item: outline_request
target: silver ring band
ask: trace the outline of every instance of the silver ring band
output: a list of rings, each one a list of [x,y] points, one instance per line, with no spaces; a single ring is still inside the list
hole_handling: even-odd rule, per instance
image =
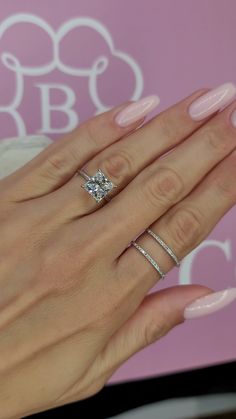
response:
[[[164,239],[162,239],[149,228],[145,230],[147,231],[147,233],[151,235],[163,248],[169,255],[173,260],[177,266],[180,266],[180,262],[177,257],[174,253],[172,249],[162,240]]]
[[[160,275],[162,280],[163,278],[164,280],[165,274],[161,269],[160,267],[154,259],[138,244],[134,241],[131,241],[131,244],[135,246],[135,247],[151,264]]]
[[[180,261],[179,260],[171,248],[165,243],[163,239],[162,239],[149,228],[145,230],[145,231],[153,237],[163,248],[169,255],[174,261],[178,267],[180,265]],[[165,276],[166,275],[162,270],[155,260],[151,257],[149,253],[144,250],[140,245],[133,240],[132,239],[131,244],[135,246],[135,247],[151,264],[160,275],[163,280]]]
[[[86,172],[81,169],[80,169],[76,172],[78,173],[86,180],[91,180],[91,178]]]

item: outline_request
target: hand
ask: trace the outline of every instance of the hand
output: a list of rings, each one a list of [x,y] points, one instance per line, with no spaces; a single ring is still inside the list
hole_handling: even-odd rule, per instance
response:
[[[63,139],[51,145],[27,164],[0,182],[1,205],[0,210],[0,282],[1,286],[0,303],[0,418],[16,418],[91,396],[100,390],[116,369],[133,354],[158,339],[188,316],[186,307],[196,299],[212,292],[209,288],[195,285],[173,287],[147,295],[159,278],[155,268],[129,243],[139,235],[136,241],[152,254],[166,273],[175,265],[168,254],[146,233],[139,234],[149,227],[161,236],[181,259],[204,239],[219,220],[236,203],[236,140],[233,111],[235,102],[219,113],[215,112],[235,95],[235,88],[229,84],[208,94],[206,89],[196,92],[140,127],[145,112],[158,102],[154,96],[135,105],[126,104],[91,119]],[[75,172],[82,167],[91,176],[100,168],[118,187],[110,192],[111,202],[97,202],[81,187],[86,181]]]

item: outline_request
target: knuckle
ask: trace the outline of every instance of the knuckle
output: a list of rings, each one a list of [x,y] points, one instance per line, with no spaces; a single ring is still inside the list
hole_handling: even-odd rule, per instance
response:
[[[51,179],[56,180],[59,178],[63,177],[67,174],[68,168],[68,159],[69,161],[67,154],[60,152],[48,157],[47,161],[47,165],[43,172],[44,176]]]
[[[160,316],[159,314],[158,319],[153,319],[151,320],[145,325],[144,330],[144,336],[143,334],[144,340],[144,345],[147,346],[153,343],[157,340],[159,339],[167,333],[171,327],[170,323],[166,316],[163,314]]]
[[[223,166],[217,171],[215,171],[215,177],[214,175],[214,171],[211,175],[211,179],[213,178],[214,187],[215,187],[217,195],[221,197],[225,198],[229,206],[230,205],[235,204],[236,194],[235,182],[236,172],[236,148],[225,160]]]
[[[83,128],[85,129],[87,141],[91,146],[92,150],[98,150],[102,148],[107,145],[107,139],[106,130],[104,126],[105,122],[100,120],[102,119],[101,118],[100,114],[99,116],[93,118],[85,123],[84,122]]]
[[[216,188],[219,196],[221,197],[225,197],[226,200],[230,200],[229,201],[230,204],[233,200],[233,204],[234,203],[236,196],[235,184],[234,180],[231,176],[227,177],[225,177],[221,176],[223,177],[218,177],[216,181]],[[234,176],[236,175],[236,170],[235,171]],[[236,166],[235,164],[235,170],[236,168]]]
[[[165,205],[163,207],[169,206],[177,202],[180,198],[183,192],[184,188],[183,180],[181,178],[175,171],[169,168],[161,167],[152,175],[148,178],[146,187],[143,189],[146,191],[148,200],[155,206]]]
[[[169,226],[170,230],[170,236],[173,243],[173,247],[182,253],[187,251],[195,246],[202,234],[202,224],[200,212],[195,209],[189,208],[179,208],[175,213],[170,221]]]
[[[83,287],[87,282],[87,286],[90,280],[98,272],[104,268],[104,249],[101,237],[94,231],[94,235],[91,241],[91,235],[87,235],[79,240],[75,240],[71,241],[70,245],[65,249],[64,243],[61,243],[57,252],[57,262],[56,266],[57,270],[61,274],[60,278],[55,275],[56,287],[63,290],[69,289],[73,290],[74,288]]]
[[[96,126],[96,130],[93,122],[92,120],[88,122],[87,122],[85,126],[86,128],[86,136],[88,140],[88,143],[89,141],[94,149],[95,146],[95,149],[99,148],[98,145],[99,141],[98,136],[98,131],[99,131]]]
[[[64,250],[62,246],[54,246],[53,251],[50,247],[46,246],[40,253],[38,260],[38,277],[44,290],[52,291],[56,293],[64,293],[75,289],[82,286],[83,281],[88,277],[89,265],[87,252],[81,249],[77,255],[76,264],[75,262],[74,251],[71,249]],[[63,259],[61,256],[63,253]]]
[[[165,139],[166,140],[171,140],[174,136],[175,131],[173,125],[173,123],[170,118],[167,112],[163,112],[163,113],[159,115],[157,120],[161,133],[161,134]]]
[[[225,139],[225,137],[220,130],[214,129],[212,127],[210,128],[205,128],[204,137],[204,139],[207,145],[210,149],[212,151],[221,153],[227,151],[228,147],[229,149],[229,145],[228,143]]]
[[[75,244],[74,248],[71,252],[71,256],[73,260],[74,257],[74,253],[77,254],[77,262],[76,266],[80,267],[79,268],[80,273],[84,272],[88,272],[91,268],[92,270],[96,261],[96,256],[100,256],[101,250],[99,250],[99,248],[97,244],[98,238],[93,238],[93,244],[91,241],[91,237],[87,239],[82,241],[78,244]]]
[[[110,177],[117,180],[119,182],[122,177],[122,180],[131,176],[133,172],[133,164],[132,159],[128,154],[127,152],[123,150],[119,150],[113,154],[109,155],[103,162],[101,165],[103,170],[104,167],[104,172]]]

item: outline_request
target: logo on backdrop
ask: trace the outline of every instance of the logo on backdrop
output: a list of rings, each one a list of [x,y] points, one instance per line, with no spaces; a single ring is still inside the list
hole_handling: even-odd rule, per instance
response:
[[[95,115],[110,109],[104,102],[101,96],[102,92],[100,80],[106,78],[107,72],[116,71],[112,78],[113,85],[117,79],[119,85],[119,64],[123,63],[122,72],[126,71],[132,75],[133,85],[133,91],[130,95],[130,100],[137,100],[141,96],[143,88],[143,78],[141,69],[137,62],[128,54],[115,48],[112,36],[108,30],[101,22],[89,17],[78,17],[64,22],[58,30],[54,30],[46,21],[36,15],[23,13],[10,16],[0,23],[0,48],[3,44],[0,54],[0,69],[4,75],[1,79],[2,87],[2,95],[0,101],[0,114],[6,114],[13,123],[11,135],[25,136],[29,134],[27,127],[27,113],[33,114],[35,107],[39,118],[40,128],[36,133],[47,134],[59,134],[71,131],[79,124],[79,115],[76,109],[76,93],[69,82],[74,76],[78,80],[83,79],[91,101],[95,108]],[[32,53],[33,58],[37,65],[24,65],[28,49],[31,56],[31,50],[24,46],[15,35],[16,24],[30,24],[46,37],[50,45],[51,56],[47,63],[39,65],[38,60],[45,59],[46,53],[41,55],[41,50]],[[179,272],[179,283],[184,284],[193,282],[193,269],[199,259],[201,252],[207,248],[214,247],[221,251],[227,262],[233,262],[232,247],[230,240],[220,241],[207,239],[182,260]],[[80,31],[85,29],[94,33],[92,38],[95,42],[94,51],[95,56],[90,67],[76,65],[72,59],[74,65],[69,65],[63,57],[66,49],[70,49],[73,54],[77,49],[77,41],[81,40]],[[28,94],[29,77],[35,93],[36,104],[29,102]],[[11,98],[7,104],[2,104],[5,84],[10,92]],[[61,83],[53,81],[55,69],[63,75]],[[55,116],[58,112],[64,126],[55,127]],[[9,43],[5,49],[4,36],[11,34],[9,38],[13,52],[9,50]],[[5,83],[6,72],[14,78],[11,84]],[[104,44],[106,53],[99,54],[99,47]],[[70,43],[64,44],[65,39],[71,34]],[[55,98],[60,95],[60,103],[55,104]],[[81,65],[83,55],[80,51],[79,61]],[[236,279],[236,266],[234,274]],[[17,54],[18,45],[20,48]]]
[[[207,248],[212,247],[217,249],[221,251],[227,262],[231,262],[234,261],[233,251],[232,246],[231,240],[227,239],[223,241],[211,239],[206,239],[197,247],[189,254],[182,260],[179,270],[179,284],[188,284],[192,283],[193,271],[194,266],[198,259],[198,255]],[[236,280],[236,265],[234,274]]]
[[[43,65],[31,66],[27,66],[22,63],[17,55],[7,51],[2,52],[0,56],[3,67],[14,74],[15,91],[10,103],[0,106],[0,113],[7,113],[13,119],[18,135],[22,136],[28,134],[26,124],[23,113],[20,109],[23,101],[28,100],[25,98],[27,85],[25,77],[36,78],[42,76],[50,75],[54,70],[58,70],[68,76],[74,76],[87,79],[87,84],[90,98],[96,109],[95,114],[103,112],[111,108],[105,104],[100,96],[98,86],[99,77],[105,74],[106,70],[109,70],[110,58],[113,57],[117,61],[122,61],[123,65],[127,66],[127,70],[133,74],[134,82],[134,88],[129,100],[136,100],[141,96],[143,88],[143,79],[141,70],[137,62],[128,54],[115,48],[112,36],[106,27],[100,22],[95,19],[88,17],[80,17],[69,20],[62,24],[60,28],[56,31],[44,20],[33,14],[16,14],[5,19],[0,25],[0,43],[4,35],[18,23],[24,24],[29,23],[41,30],[50,38],[52,56],[50,61]],[[34,86],[37,91],[39,104],[39,108],[41,113],[41,128],[37,133],[50,134],[56,134],[68,132],[75,128],[79,122],[79,116],[74,107],[76,99],[76,95],[73,89],[68,85],[64,83],[42,82],[35,82]],[[96,49],[97,58],[93,59],[93,63],[90,68],[80,67],[63,62],[62,55],[62,42],[67,35],[74,30],[73,41],[71,47],[74,50],[78,36],[78,29],[82,28],[91,29],[105,44],[108,55],[99,55],[99,51]],[[63,120],[66,121],[63,127],[57,128],[53,125],[53,117],[55,112],[59,112],[63,114]],[[53,94],[59,94],[65,99],[59,104],[53,103],[52,98]],[[17,37],[14,37],[15,46],[19,44]],[[118,71],[115,76],[118,78]]]

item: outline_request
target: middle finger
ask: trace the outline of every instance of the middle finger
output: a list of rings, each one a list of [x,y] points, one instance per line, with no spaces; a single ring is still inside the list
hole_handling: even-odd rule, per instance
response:
[[[226,104],[231,100],[236,90],[232,84],[227,83],[205,94],[206,89],[197,92],[158,115],[138,130],[102,151],[89,161],[83,168],[88,175],[93,176],[97,171],[99,167],[108,179],[112,181],[118,187],[109,192],[108,198],[113,197],[119,193],[138,173],[159,156],[175,146],[206,122],[208,116],[217,110],[223,103]],[[63,208],[64,217],[68,219],[80,217],[96,210],[106,202],[103,198],[99,203],[80,187],[86,182],[81,175],[76,175],[62,187],[51,195],[52,204],[58,208]],[[199,97],[206,102],[208,97],[208,107],[210,107],[208,114],[200,115],[202,121],[197,121],[190,117],[188,110],[190,104],[194,102]],[[215,104],[212,107],[212,97]]]

